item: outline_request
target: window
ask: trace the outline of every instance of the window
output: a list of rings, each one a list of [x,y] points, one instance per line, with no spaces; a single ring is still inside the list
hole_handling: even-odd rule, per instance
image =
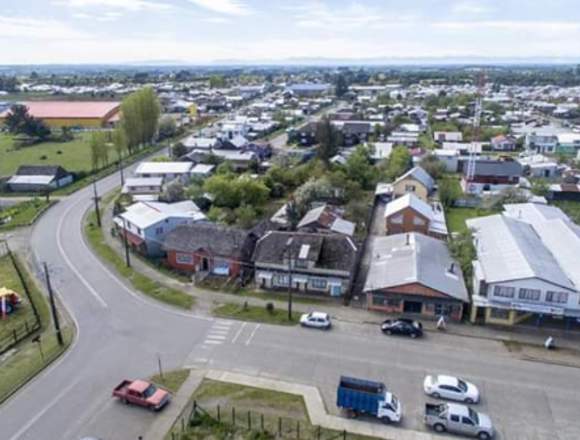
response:
[[[317,289],[326,289],[327,285],[327,281],[325,279],[321,278],[311,278],[309,284],[310,282],[310,287]]]
[[[470,419],[467,417],[462,417],[462,423],[464,424],[473,426],[474,424],[474,422]]]
[[[568,293],[566,292],[560,292],[548,291],[546,294],[546,300],[547,302],[560,303],[566,303],[568,300]]]
[[[163,234],[163,227],[159,227],[155,229],[156,236],[157,235]]]
[[[396,215],[392,217],[391,216],[390,222],[394,224],[402,224],[403,222],[403,215],[401,214],[397,215]]]
[[[494,296],[497,297],[513,298],[515,294],[515,289],[514,287],[502,286],[495,286],[494,289]]]
[[[518,298],[523,300],[527,300],[538,301],[540,298],[541,291],[537,289],[530,289],[520,288],[519,291]]]
[[[434,305],[434,312],[436,316],[447,316],[453,314],[454,310],[454,309],[453,305],[443,304],[439,303]]]
[[[193,255],[185,253],[176,253],[176,262],[179,264],[193,264]]]
[[[491,308],[490,311],[490,317],[494,319],[498,319],[507,320],[509,317],[509,310],[493,308]]]
[[[450,415],[450,420],[453,422],[459,423],[460,419],[458,415]]]
[[[414,225],[423,226],[426,224],[426,221],[423,219],[419,217],[414,217],[413,221]]]
[[[295,267],[298,268],[307,268],[307,260],[303,259],[296,259],[294,262]]]
[[[405,191],[408,192],[415,192],[416,190],[416,186],[414,185],[405,185]]]
[[[380,294],[374,294],[373,293],[372,298],[373,305],[379,306],[383,306],[387,304],[387,301],[384,295]]]
[[[275,274],[273,278],[273,284],[276,286],[288,286],[289,284],[289,276],[284,274]]]

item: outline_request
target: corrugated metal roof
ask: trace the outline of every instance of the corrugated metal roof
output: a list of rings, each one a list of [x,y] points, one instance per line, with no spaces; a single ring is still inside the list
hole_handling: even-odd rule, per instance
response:
[[[565,288],[574,289],[574,286],[562,269],[552,254],[544,244],[532,226],[527,223],[499,214],[490,216],[467,220],[468,227],[474,231],[477,246],[478,258],[487,283],[503,282],[513,280],[531,278],[538,278]]]
[[[459,264],[453,260],[446,245],[443,241],[417,233],[411,233],[377,237],[374,236],[371,247],[372,257],[369,270],[363,291],[368,292],[413,283],[418,283],[454,298],[467,302],[468,296]],[[453,273],[449,272],[453,264]]]
[[[96,118],[101,119],[120,107],[120,102],[92,101],[31,101],[22,103],[28,108],[28,112],[33,116],[40,119],[55,118],[71,119],[82,118]],[[5,111],[0,117],[5,116],[10,110]]]

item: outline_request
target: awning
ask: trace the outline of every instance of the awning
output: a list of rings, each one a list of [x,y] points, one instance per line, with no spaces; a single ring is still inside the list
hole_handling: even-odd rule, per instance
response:
[[[307,283],[308,281],[308,277],[303,275],[293,275],[292,278],[292,282],[295,283]]]
[[[271,280],[273,276],[273,274],[268,272],[258,272],[257,277],[262,279]]]
[[[129,232],[125,231],[125,236],[127,237],[127,241],[131,244],[135,245],[136,246],[140,246],[143,242],[144,244],[144,239],[140,237]]]

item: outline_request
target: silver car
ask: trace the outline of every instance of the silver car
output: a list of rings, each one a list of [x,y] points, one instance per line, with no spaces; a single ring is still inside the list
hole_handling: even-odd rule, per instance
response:
[[[329,314],[321,312],[312,312],[307,314],[303,314],[300,319],[301,326],[327,330],[332,327],[331,320]]]

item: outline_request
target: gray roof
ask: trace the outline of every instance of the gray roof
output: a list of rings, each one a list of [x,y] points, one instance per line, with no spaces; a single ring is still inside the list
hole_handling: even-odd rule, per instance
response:
[[[364,289],[365,293],[413,283],[418,283],[455,299],[467,302],[468,296],[460,266],[451,256],[445,242],[419,233],[409,233],[386,236],[374,237],[371,246],[371,252],[372,258]],[[453,272],[449,271],[453,265]]]
[[[335,232],[351,236],[353,235],[356,227],[354,223],[343,219],[330,208],[326,205],[322,205],[322,206],[309,210],[300,221],[297,226],[298,229],[306,228],[314,226],[320,229],[324,229]]]
[[[523,168],[519,162],[512,160],[504,161],[506,160],[482,159],[478,159],[475,163],[475,176],[522,176]],[[467,167],[464,167],[464,175],[467,171]]]
[[[192,253],[203,250],[217,256],[232,257],[248,260],[253,250],[253,246],[254,242],[249,231],[224,226],[210,223],[199,223],[197,224],[180,226],[168,233],[163,243],[163,249],[181,252],[188,252]]]
[[[315,262],[314,268],[350,272],[356,260],[357,248],[351,238],[343,235],[333,235],[306,233],[273,231],[268,233],[258,241],[254,254],[254,264],[268,264],[285,265],[285,258],[288,254],[287,248],[289,239],[293,238],[289,249],[293,256],[298,256],[307,245],[308,252],[305,259]]]
[[[435,185],[434,179],[422,168],[420,166],[416,166],[401,176],[397,179],[396,179],[395,183],[399,181],[403,180],[409,177],[411,177],[420,182],[430,191],[432,191]]]
[[[467,220],[467,226],[473,230],[476,238],[478,259],[487,283],[493,283],[532,278],[537,278],[564,288],[574,289],[574,286],[538,234],[530,224],[499,214],[490,216]]]

